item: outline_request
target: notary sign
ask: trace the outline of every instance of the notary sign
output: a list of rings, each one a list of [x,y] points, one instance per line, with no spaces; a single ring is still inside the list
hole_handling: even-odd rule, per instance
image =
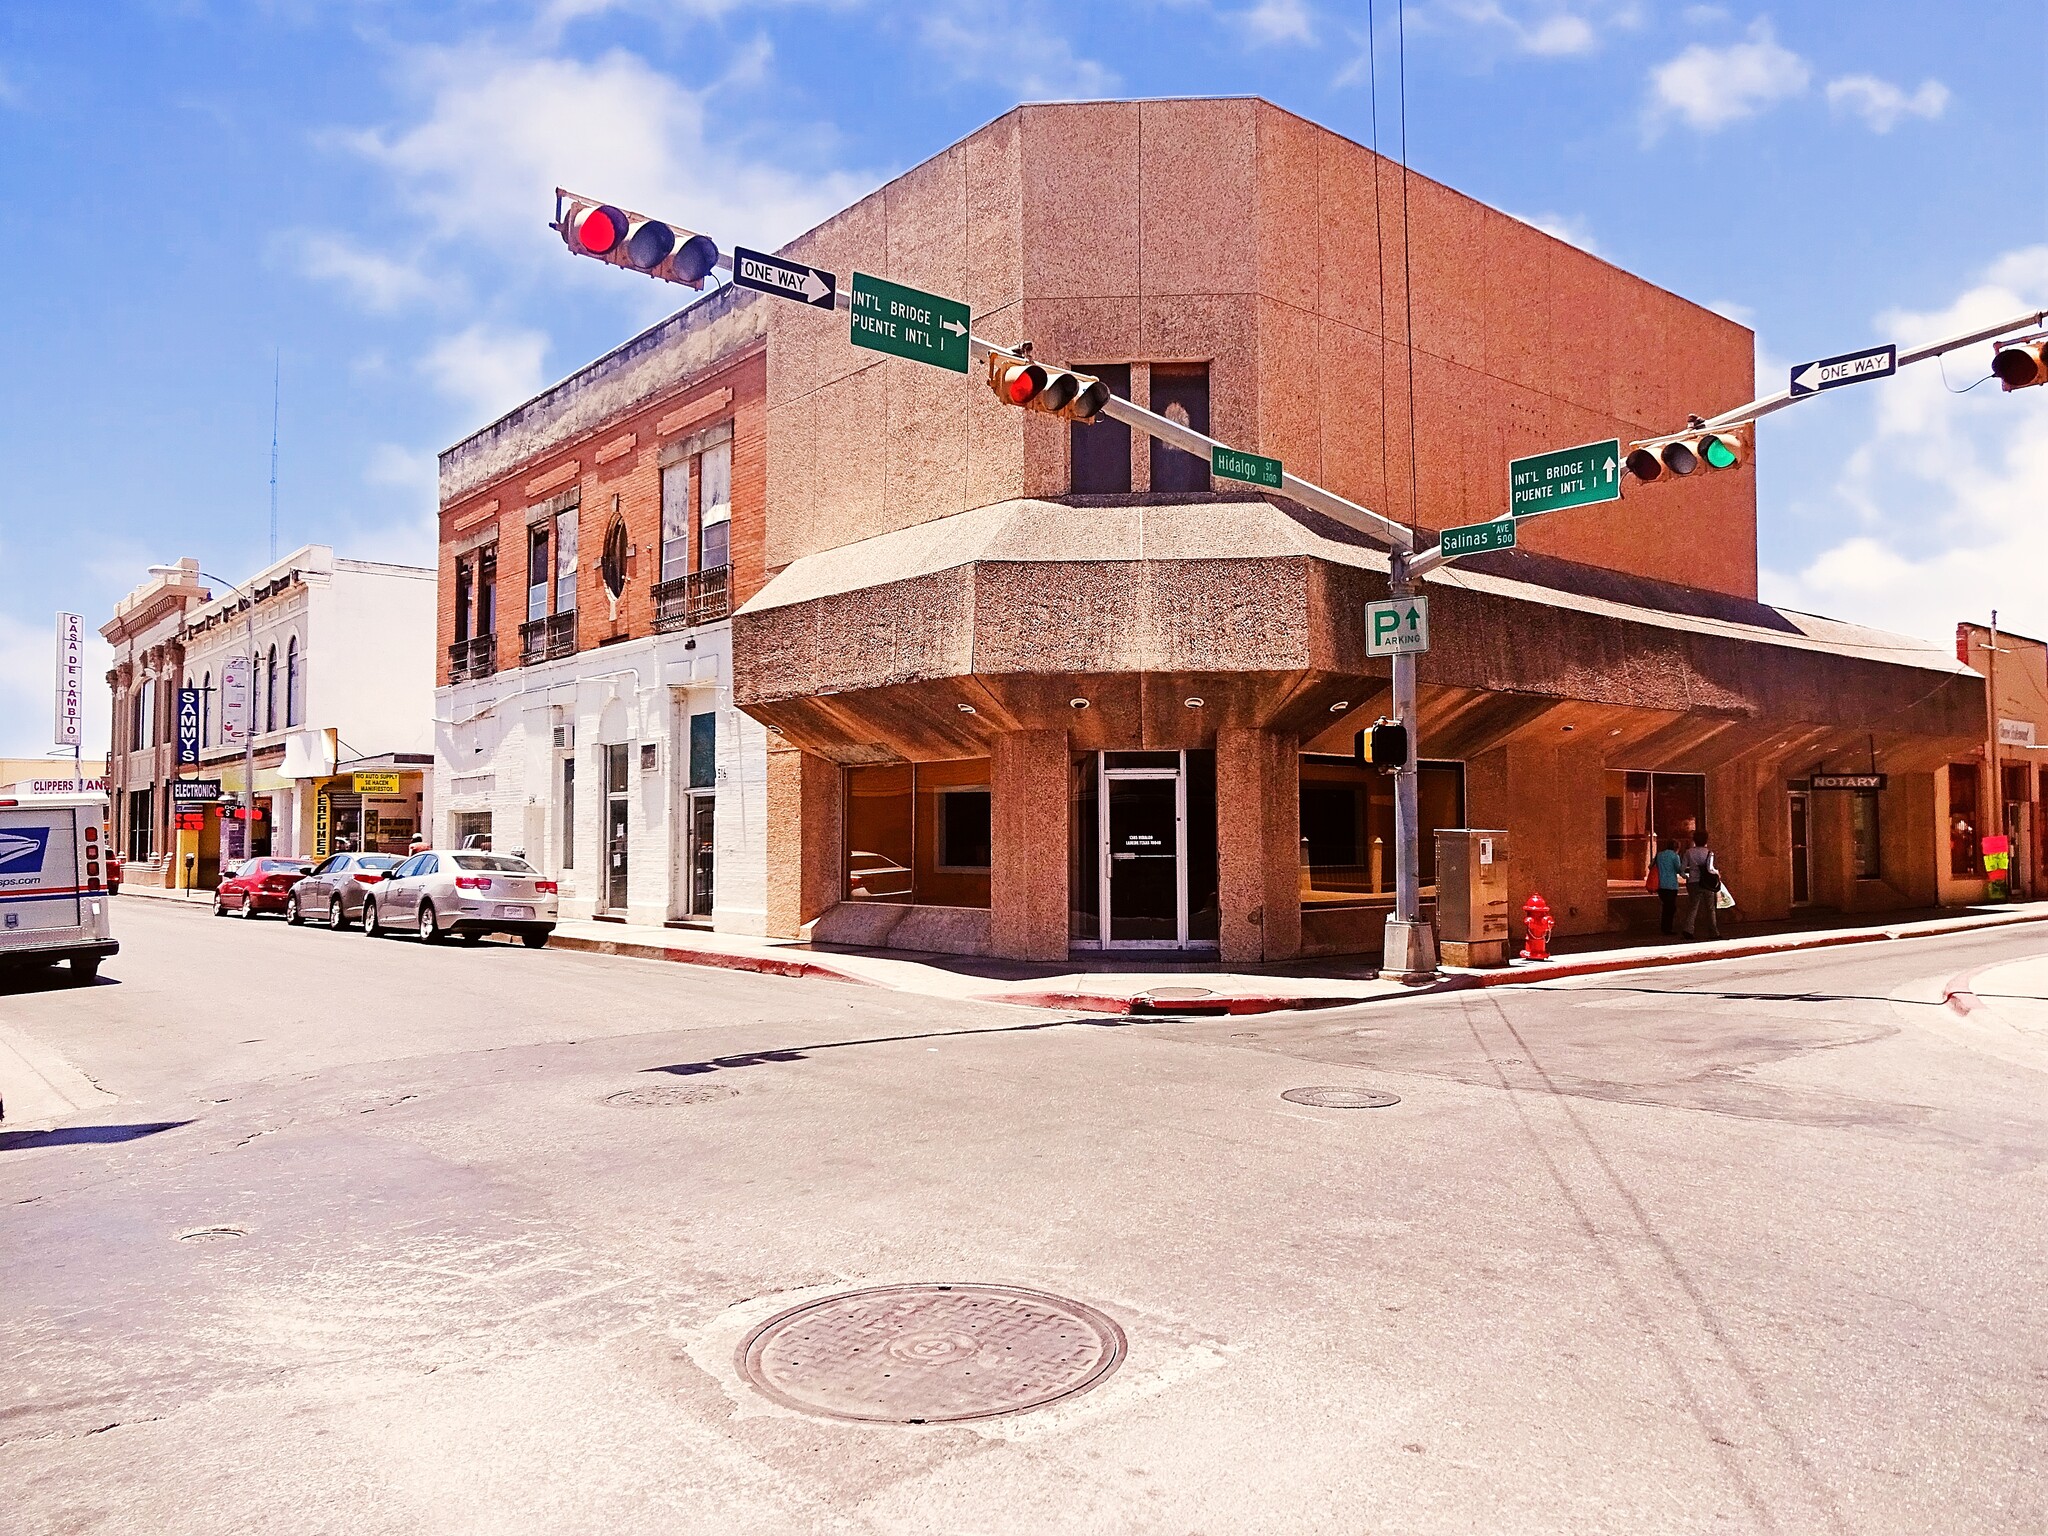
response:
[[[855,345],[962,373],[969,372],[970,307],[959,302],[856,272],[851,281],[851,340]]]
[[[1833,774],[1816,773],[1810,776],[1807,787],[1815,791],[1884,791],[1888,786],[1888,776],[1883,773],[1873,772],[1860,774],[1848,773]]]
[[[1242,452],[1215,444],[1211,454],[1212,472],[1215,476],[1262,486],[1277,490],[1283,487],[1283,466],[1280,460]]]
[[[1510,512],[1517,518],[1579,506],[1620,500],[1621,494],[1619,471],[1621,443],[1617,438],[1510,460]]]
[[[1368,604],[1366,611],[1368,648],[1370,656],[1389,655],[1404,652],[1425,653],[1429,648],[1427,597],[1422,596],[1383,600]]]
[[[1440,537],[1440,551],[1445,558],[1516,547],[1516,527],[1511,517],[1479,524],[1456,527],[1444,530]]]

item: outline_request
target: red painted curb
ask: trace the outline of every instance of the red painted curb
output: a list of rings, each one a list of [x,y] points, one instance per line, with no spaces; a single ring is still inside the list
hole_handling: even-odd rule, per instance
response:
[[[666,961],[793,978],[825,979],[867,986],[886,985],[861,975],[807,959],[786,959],[779,956],[758,956],[732,952],[683,949],[672,946],[624,941],[590,939],[558,932],[551,937],[551,946],[576,951]]]
[[[967,1001],[1007,1004],[1053,1010],[1084,1011],[1123,1016],[1137,1012],[1161,1016],[1211,1015],[1225,1016],[1355,1005],[1377,1000],[1369,996],[1285,996],[1266,994],[1241,994],[1154,1004],[1142,994],[1104,994],[1069,991],[1046,991],[972,995]]]

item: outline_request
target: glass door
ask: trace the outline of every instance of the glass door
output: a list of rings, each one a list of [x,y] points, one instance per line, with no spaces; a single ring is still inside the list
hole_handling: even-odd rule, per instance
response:
[[[714,876],[715,834],[715,795],[702,792],[689,797],[688,854],[688,912],[691,916],[708,918],[712,915]]]
[[[1790,812],[1791,902],[1794,907],[1810,903],[1810,828],[1807,795],[1801,791],[1789,794]]]
[[[1120,948],[1180,948],[1187,943],[1185,796],[1179,753],[1105,753],[1101,796],[1103,841],[1099,866],[1104,886],[1102,903],[1104,944]],[[1143,762],[1145,766],[1115,767],[1118,758]]]
[[[605,745],[605,798],[606,854],[604,892],[605,906],[612,911],[623,912],[628,904],[628,744]]]

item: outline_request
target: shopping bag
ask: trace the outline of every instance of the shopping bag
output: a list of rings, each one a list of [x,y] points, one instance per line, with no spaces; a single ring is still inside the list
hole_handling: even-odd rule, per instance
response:
[[[1724,879],[1717,890],[1715,903],[1717,910],[1725,910],[1735,906],[1735,901]]]
[[[1646,874],[1644,888],[1647,893],[1656,894],[1660,888],[1660,877],[1654,859]]]

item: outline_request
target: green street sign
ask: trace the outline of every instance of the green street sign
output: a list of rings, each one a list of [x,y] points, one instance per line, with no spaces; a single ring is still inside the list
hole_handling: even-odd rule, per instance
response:
[[[1617,438],[1510,461],[1511,515],[1520,517],[1620,499],[1621,444]]]
[[[1504,518],[1479,524],[1462,526],[1444,530],[1440,538],[1440,551],[1444,558],[1516,547],[1516,530],[1513,518]]]
[[[855,345],[966,374],[970,368],[968,342],[970,311],[968,305],[857,272],[853,275],[851,293],[851,340]]]
[[[1218,445],[1212,447],[1211,461],[1213,475],[1258,485],[1277,490],[1283,486],[1283,466],[1280,460],[1237,451]]]

